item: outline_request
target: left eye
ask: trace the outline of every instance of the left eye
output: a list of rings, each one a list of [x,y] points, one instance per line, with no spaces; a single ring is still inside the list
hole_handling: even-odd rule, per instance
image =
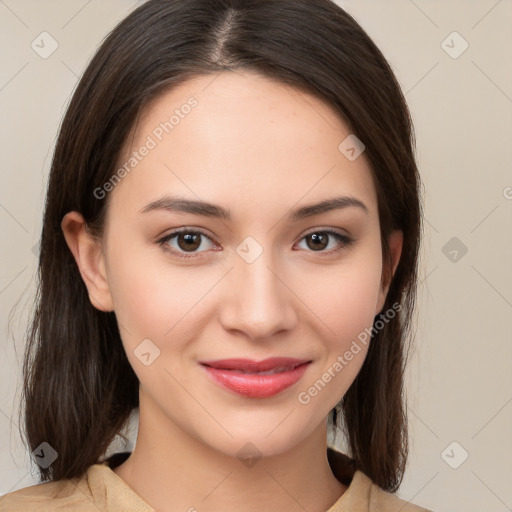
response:
[[[349,246],[354,241],[349,237],[333,231],[316,231],[308,234],[300,241],[306,240],[307,248],[312,249],[313,252],[335,252]],[[324,249],[329,248],[329,241],[333,239],[338,243],[334,243],[334,251]],[[335,248],[337,244],[339,248]],[[329,249],[333,249],[332,245]]]

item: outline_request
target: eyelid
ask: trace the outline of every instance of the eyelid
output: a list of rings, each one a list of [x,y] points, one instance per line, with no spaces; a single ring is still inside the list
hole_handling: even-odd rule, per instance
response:
[[[338,234],[347,238],[351,238],[351,236],[339,228],[329,227],[330,226],[326,226],[322,227],[317,227],[313,228],[302,235],[301,240],[306,236],[311,235],[309,234],[324,232],[330,233],[334,233]]]

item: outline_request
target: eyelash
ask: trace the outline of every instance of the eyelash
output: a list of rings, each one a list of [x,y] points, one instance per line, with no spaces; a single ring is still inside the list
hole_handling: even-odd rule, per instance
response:
[[[201,252],[197,253],[197,252],[186,253],[180,252],[165,246],[170,240],[183,233],[192,234],[200,234],[209,240],[214,243],[212,239],[203,231],[197,228],[192,229],[188,228],[183,228],[172,232],[157,241],[158,245],[163,247],[167,251],[172,253],[172,254],[185,259],[197,257]],[[316,230],[308,233],[302,237],[300,241],[313,234],[326,234],[330,235],[338,241],[340,245],[338,248],[327,251],[306,251],[309,252],[330,255],[340,252],[347,248],[355,242],[355,239],[331,230]]]

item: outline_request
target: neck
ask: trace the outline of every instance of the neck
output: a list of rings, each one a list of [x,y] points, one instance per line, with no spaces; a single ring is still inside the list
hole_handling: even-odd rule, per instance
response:
[[[276,512],[284,510],[292,512],[324,512],[339,499],[347,487],[336,479],[327,461],[326,421],[317,427],[311,435],[292,448],[282,453],[250,458],[234,456],[218,451],[182,429],[156,408],[155,404],[141,396],[138,433],[136,445],[130,457],[113,471],[137,494],[158,512],[197,511],[205,512],[222,510],[228,512],[243,510],[247,512]]]

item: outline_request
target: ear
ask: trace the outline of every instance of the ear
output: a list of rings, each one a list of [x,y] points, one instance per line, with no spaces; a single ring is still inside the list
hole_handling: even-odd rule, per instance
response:
[[[96,309],[107,312],[113,310],[113,303],[108,283],[104,258],[100,242],[96,239],[88,232],[84,218],[80,213],[74,211],[66,214],[63,218],[61,225],[67,245],[72,253],[76,262],[83,280],[88,290],[90,300],[92,304]]]
[[[379,292],[376,315],[382,311],[390,286],[401,256],[403,243],[403,232],[400,230],[394,230],[388,237],[388,242],[391,260],[391,272],[385,261],[384,264],[381,282],[381,287]]]

